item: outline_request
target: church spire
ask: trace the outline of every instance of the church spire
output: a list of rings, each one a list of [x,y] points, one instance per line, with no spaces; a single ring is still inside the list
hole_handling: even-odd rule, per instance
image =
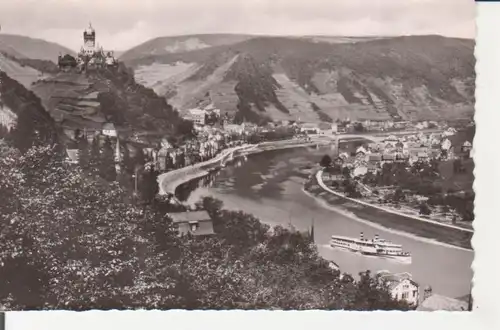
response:
[[[313,244],[315,242],[314,233],[314,219],[313,217],[312,222],[310,233],[310,239]]]
[[[117,173],[119,173],[121,169],[121,166],[120,166],[122,159],[120,147],[119,138],[117,138],[117,140],[115,152],[115,166]]]

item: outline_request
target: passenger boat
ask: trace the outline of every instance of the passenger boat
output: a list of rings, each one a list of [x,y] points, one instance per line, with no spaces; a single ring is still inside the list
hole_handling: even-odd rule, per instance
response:
[[[361,233],[359,238],[354,238],[332,235],[330,242],[330,247],[345,249],[351,251],[360,253],[364,255],[374,256],[383,258],[392,259],[405,263],[411,263],[411,254],[408,252],[404,252],[401,245],[382,239],[377,235],[372,239],[365,239],[363,233]]]

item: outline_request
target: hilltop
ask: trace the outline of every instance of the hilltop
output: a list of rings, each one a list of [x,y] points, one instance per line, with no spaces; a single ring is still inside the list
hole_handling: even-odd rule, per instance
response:
[[[0,52],[6,53],[17,58],[24,58],[55,61],[57,60],[59,54],[70,54],[74,56],[75,52],[67,48],[56,43],[50,42],[40,39],[17,35],[4,34],[0,34]]]
[[[148,56],[157,56],[175,53],[180,53],[200,49],[210,48],[216,46],[229,45],[244,41],[253,37],[251,35],[233,34],[200,34],[198,35],[174,36],[160,37],[152,39],[126,51],[120,55],[120,60],[125,61],[129,61]]]
[[[352,119],[384,119],[428,120],[451,119],[468,117],[473,113],[475,72],[474,41],[430,35],[376,38],[306,37],[248,37],[243,41],[210,46],[184,51],[155,53],[155,51],[139,52],[137,47],[120,57],[126,64],[134,69],[136,80],[166,98],[176,109],[185,110],[208,98],[224,112],[232,113],[241,119],[256,121],[268,119],[300,119],[304,121],[331,121],[348,117]]]

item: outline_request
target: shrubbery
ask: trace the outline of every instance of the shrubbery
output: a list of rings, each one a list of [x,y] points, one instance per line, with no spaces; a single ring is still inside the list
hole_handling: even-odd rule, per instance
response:
[[[183,206],[170,204],[166,198],[157,198],[152,207],[143,209],[127,202],[127,196],[116,183],[103,182],[74,165],[63,164],[61,155],[51,147],[34,147],[23,154],[2,142],[0,164],[0,197],[2,201],[0,212],[0,299],[7,309],[109,309],[113,308],[260,309],[347,309],[362,310],[385,309],[408,309],[407,304],[393,300],[385,289],[381,289],[369,273],[362,275],[359,281],[330,269],[327,262],[319,256],[315,245],[311,243],[309,235],[281,227],[271,229],[249,214],[224,210],[221,202],[211,198],[204,198],[197,206],[208,211],[213,220],[216,234],[208,238],[178,237],[174,226],[165,217],[165,212],[182,211]]]

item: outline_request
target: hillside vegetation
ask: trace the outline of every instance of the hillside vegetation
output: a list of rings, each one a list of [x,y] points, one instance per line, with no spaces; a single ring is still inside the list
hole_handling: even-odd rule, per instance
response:
[[[128,69],[122,65],[117,68],[112,68],[80,74],[76,72],[60,72],[37,82],[32,86],[32,90],[41,98],[43,104],[58,124],[71,129],[100,128],[106,122],[114,123],[121,132],[131,132],[135,131],[157,133],[179,137],[178,127],[182,127],[183,120],[175,110],[166,102],[165,98],[160,97],[152,90],[137,83]]]
[[[254,217],[244,213],[224,210],[221,203],[210,198],[205,199],[198,205],[208,211],[214,222],[215,235],[206,238],[194,237],[178,237],[176,228],[165,214],[174,211],[175,206],[159,198],[152,207],[143,208],[127,201],[125,192],[115,183],[102,182],[77,166],[72,166],[61,161],[61,156],[50,147],[35,147],[22,154],[0,140],[0,193],[2,200],[0,207],[0,300],[5,310],[57,309],[62,310],[119,309],[289,309],[407,310],[411,308],[405,302],[393,300],[388,291],[378,286],[376,280],[368,273],[362,274],[359,281],[330,268],[327,262],[318,256],[316,246],[311,243],[309,235],[279,227],[272,230]]]
[[[238,111],[238,115],[253,121],[266,117],[274,119],[300,119],[310,121],[322,121],[348,117],[352,119],[386,119],[429,120],[465,118],[473,113],[475,76],[474,41],[436,36],[407,36],[390,38],[335,43],[315,38],[256,37],[237,43],[201,48],[184,52],[140,55],[124,57],[126,64],[134,68],[137,79],[167,98],[176,107],[182,110],[189,108],[202,99],[209,98],[224,111],[231,112]]]
[[[53,120],[43,107],[38,97],[18,82],[10,77],[4,72],[0,70],[0,117],[2,120],[0,123],[0,136],[8,139],[19,150],[24,151],[35,145],[53,144],[57,141],[58,135],[58,130]]]

